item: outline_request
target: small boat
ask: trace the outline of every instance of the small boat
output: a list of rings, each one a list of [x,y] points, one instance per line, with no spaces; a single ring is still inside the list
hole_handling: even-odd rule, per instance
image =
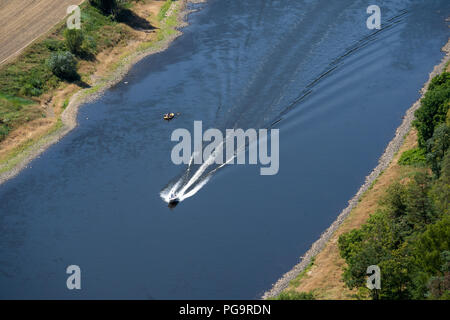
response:
[[[164,113],[163,119],[168,121],[173,119],[175,116],[175,114],[173,113],[166,113],[165,115]]]
[[[179,203],[180,202],[179,198],[173,198],[171,199],[170,199],[168,203],[168,207],[171,209],[175,208]]]

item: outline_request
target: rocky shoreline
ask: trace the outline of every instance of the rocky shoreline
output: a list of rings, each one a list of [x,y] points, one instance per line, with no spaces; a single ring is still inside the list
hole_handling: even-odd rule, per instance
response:
[[[161,52],[167,49],[174,39],[182,34],[180,28],[187,26],[186,17],[190,12],[187,8],[188,3],[199,3],[207,1],[205,0],[180,0],[172,3],[168,11],[167,16],[171,15],[175,9],[179,10],[177,18],[177,32],[164,39],[164,42],[156,48],[152,47],[132,54],[121,61],[121,66],[116,69],[111,75],[108,75],[107,79],[102,79],[93,84],[91,88],[97,88],[97,91],[91,93],[89,88],[80,90],[72,96],[67,107],[61,115],[62,127],[40,139],[27,149],[23,151],[22,158],[9,170],[0,174],[0,185],[19,174],[23,169],[27,168],[29,163],[34,159],[37,158],[52,145],[56,143],[77,126],[77,115],[80,107],[85,104],[99,98],[105,91],[121,81],[128,71],[138,62],[142,59],[150,55]],[[7,162],[4,166],[9,166]],[[9,161],[14,161],[14,158]]]
[[[430,74],[428,80],[420,91],[421,95],[419,99],[407,110],[402,122],[396,131],[395,135],[386,148],[379,160],[378,164],[366,178],[364,183],[352,199],[348,201],[348,206],[342,211],[331,225],[299,260],[301,261],[288,272],[283,275],[271,288],[263,294],[262,299],[267,299],[276,297],[289,286],[290,281],[294,279],[310,264],[312,260],[325,246],[333,234],[340,226],[344,221],[352,210],[358,203],[361,197],[370,187],[379,176],[388,166],[403,143],[405,137],[411,129],[415,111],[420,107],[420,101],[425,93],[432,78],[445,70],[446,63],[450,61],[450,39],[442,49],[446,54],[439,65],[435,66],[433,70]]]

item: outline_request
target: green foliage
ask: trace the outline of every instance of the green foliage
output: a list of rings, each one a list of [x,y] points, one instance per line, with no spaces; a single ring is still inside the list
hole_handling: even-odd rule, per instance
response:
[[[79,30],[66,31],[65,24],[61,23],[48,37],[41,41],[35,42],[24,50],[19,59],[3,65],[0,68],[0,140],[4,139],[11,130],[22,123],[43,116],[36,104],[26,105],[18,104],[10,99],[3,96],[14,97],[14,99],[39,96],[57,87],[63,79],[74,80],[79,78],[76,69],[76,60],[65,52],[70,50],[81,59],[92,60],[95,54],[106,48],[111,47],[130,37],[131,34],[126,26],[114,20],[115,12],[110,15],[106,15],[99,9],[86,2],[81,5],[82,34]],[[126,1],[116,1],[119,10]]]
[[[431,81],[428,90],[434,90],[439,87],[443,85],[448,85],[450,81],[450,73],[448,72],[443,72],[442,74],[435,76]]]
[[[74,80],[78,78],[77,69],[77,62],[73,54],[67,51],[65,52],[56,52],[51,55],[47,63],[51,71],[57,76],[62,79],[70,80]]]
[[[83,32],[81,30],[75,29],[67,29],[64,31],[65,43],[70,52],[74,54],[80,54],[82,51],[82,46],[84,38]]]
[[[25,50],[21,58],[14,63],[4,65],[0,69],[0,93],[12,96],[22,96],[26,97],[37,96],[56,86],[60,80],[56,77],[55,77],[46,65],[46,60],[51,56],[51,51],[48,49],[49,43],[42,42],[40,43],[35,43]],[[57,43],[52,41],[51,43],[55,44]]]
[[[344,257],[348,265],[343,274],[343,279],[349,288],[353,288],[364,287],[366,283],[366,271],[368,266],[375,265],[379,265],[381,261],[385,261],[389,259],[393,250],[397,249],[396,245],[399,241],[396,241],[395,229],[390,220],[388,214],[384,211],[379,211],[370,217],[367,223],[359,230],[355,230],[340,237],[338,244],[342,258]]]
[[[435,175],[439,177],[441,170],[441,163],[450,145],[450,127],[444,123],[435,128],[434,132],[433,137],[427,141],[427,155],[426,159],[432,170]]]
[[[347,262],[347,266],[344,270],[343,279],[348,287],[361,289],[365,287],[367,278],[366,271],[369,265],[378,265],[381,270],[382,283],[381,290],[369,291],[373,299],[424,299],[431,296],[431,278],[439,282],[438,288],[442,288],[444,274],[440,271],[443,261],[439,257],[443,251],[448,250],[450,235],[449,216],[439,210],[444,204],[445,199],[440,199],[440,205],[433,196],[435,192],[440,196],[440,192],[435,189],[442,179],[448,179],[450,165],[445,164],[445,172],[440,179],[434,181],[426,173],[418,172],[408,184],[393,183],[387,190],[386,195],[381,202],[382,208],[373,214],[361,228],[353,230],[340,236],[338,242],[340,254]]]
[[[385,197],[380,202],[380,204],[386,206],[390,215],[394,218],[401,218],[405,214],[407,207],[407,200],[408,196],[406,187],[398,182],[393,182],[388,188]]]
[[[83,30],[85,42],[83,42],[82,49],[87,52],[92,53],[97,53],[106,48],[116,45],[130,36],[129,31],[122,25],[108,17],[103,15],[99,10],[91,6],[87,6],[82,12]]]
[[[448,150],[450,143],[450,113],[449,109],[450,95],[450,73],[445,72],[432,80],[428,90],[421,102],[421,106],[417,111],[415,125],[418,130],[419,148],[402,153],[399,163],[404,165],[429,166],[434,173],[433,177],[424,172],[417,172],[406,185],[395,182],[387,189],[384,199],[380,201],[381,209],[374,213],[360,229],[353,230],[340,236],[338,244],[341,256],[346,260],[347,266],[344,270],[343,279],[349,288],[357,288],[359,292],[366,292],[366,268],[371,265],[379,265],[381,272],[381,289],[370,291],[373,299],[450,299],[450,175],[450,154]]]
[[[417,272],[414,291],[412,289],[413,298],[450,299],[450,254],[449,250],[450,242],[450,216],[445,215],[442,219],[429,226],[425,232],[419,236],[417,240],[412,243],[414,257],[417,267]]]
[[[436,210],[444,215],[450,215],[450,152],[447,152],[441,164],[441,175],[438,180],[436,180],[430,192],[430,195],[433,200]]]
[[[445,122],[447,126],[450,126],[450,108],[447,113],[446,120]]]
[[[38,73],[34,71],[31,72],[32,77],[25,77],[21,79],[23,84],[21,89],[20,89],[19,93],[24,96],[38,96],[42,94],[43,93],[44,85],[43,81],[40,79]]]
[[[427,224],[434,222],[436,218],[436,215],[431,198],[429,196],[429,192],[431,188],[431,179],[427,173],[419,172],[415,174],[413,181],[410,182],[407,187],[407,203],[406,214],[404,218],[405,222],[416,230],[423,228]]]
[[[65,27],[61,26],[47,38],[42,41],[33,44],[24,50],[19,59],[11,63],[3,65],[0,69],[0,93],[15,96],[22,96],[27,97],[38,96],[58,86],[61,81],[61,79],[53,74],[47,64],[47,62],[52,54],[69,50],[66,41],[62,40]],[[109,17],[102,14],[100,10],[88,4],[84,4],[81,11],[81,15],[84,40],[81,46],[81,58],[90,58],[90,55],[85,56],[82,54],[87,53],[95,54],[108,47],[116,45],[130,35],[127,31],[125,27],[113,20]]]
[[[86,36],[81,47],[81,51],[85,53],[91,54],[95,54],[98,52],[97,48],[98,48],[96,39],[92,36]]]
[[[315,300],[315,296],[314,293],[310,292],[301,292],[289,291],[285,291],[275,298],[275,300]]]
[[[132,5],[126,0],[89,0],[90,4],[95,7],[99,9],[104,15],[110,15],[113,19],[117,18],[121,11],[121,10],[129,8]]]
[[[118,7],[118,1],[116,0],[90,0],[91,5],[92,5],[100,9],[103,13],[108,14],[113,14]]]
[[[444,263],[443,257],[441,255],[442,252],[450,250],[450,216],[447,215],[435,223],[428,226],[425,232],[422,233],[414,243],[415,255],[418,259],[417,261],[422,270],[428,273],[432,273],[437,270],[441,271],[441,267]]]
[[[63,110],[64,109],[68,106],[69,102],[69,98],[66,98],[63,103],[62,106]]]
[[[0,142],[4,139],[12,129],[21,124],[34,119],[42,115],[38,107],[33,101],[25,99],[18,97],[0,94]]]
[[[48,50],[51,51],[63,51],[67,49],[64,42],[60,40],[52,38],[48,38],[44,40],[43,39],[43,43]]]
[[[10,131],[10,129],[6,124],[0,123],[0,141],[4,140]]]
[[[168,11],[172,4],[172,0],[166,0],[166,1],[161,8],[159,14],[158,13],[158,18],[159,20],[163,20],[166,16],[167,11]]]
[[[430,291],[429,298],[434,299],[450,300],[450,251],[446,250],[441,252],[440,259],[442,262],[441,269],[442,275],[432,277],[428,283],[428,287]]]
[[[415,113],[416,118],[414,124],[418,130],[419,146],[425,148],[427,140],[431,138],[433,135],[435,127],[441,123],[445,122],[450,103],[450,74],[447,72],[444,73],[434,78],[431,82],[429,88],[421,102],[421,106]]]
[[[398,162],[401,165],[407,165],[419,167],[427,165],[426,164],[426,154],[424,149],[420,148],[415,148],[406,151],[402,153]]]

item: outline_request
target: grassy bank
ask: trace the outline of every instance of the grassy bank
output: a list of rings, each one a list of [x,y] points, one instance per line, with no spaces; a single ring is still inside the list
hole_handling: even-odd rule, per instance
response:
[[[76,52],[72,52],[77,66],[77,76],[69,80],[55,74],[49,64],[50,58],[57,53],[71,52],[64,20],[46,35],[28,47],[14,60],[0,68],[0,173],[8,171],[25,158],[31,148],[38,146],[57,130],[65,126],[61,122],[61,114],[69,104],[71,98],[78,92],[85,96],[93,94],[104,88],[117,74],[116,70],[125,69],[137,53],[145,54],[164,47],[176,32],[177,20],[182,1],[166,1],[141,0],[137,1],[128,1],[125,6],[113,13],[105,13],[99,8],[92,5],[87,1],[81,7],[81,23],[82,41]]]
[[[12,62],[0,68],[0,95],[34,100],[36,109],[43,95],[59,87],[65,80],[53,74],[47,63],[52,53],[58,52],[69,51],[64,34],[66,27],[63,21],[46,37],[40,41],[34,43],[24,50],[20,56]],[[111,15],[106,15],[97,8],[86,2],[81,6],[82,18],[82,31],[84,38],[81,50],[76,58],[78,63],[95,60],[95,55],[109,48],[120,45],[123,41],[134,39],[130,28],[119,20],[113,19]],[[13,106],[2,98],[1,104],[0,119],[5,119]],[[84,77],[88,82],[88,76],[93,73],[93,69],[80,70],[80,80],[73,82],[81,87]],[[9,123],[10,129],[14,129],[20,122],[12,120]]]
[[[363,196],[347,218],[332,236],[322,251],[317,254],[312,265],[293,281],[283,294],[290,294],[293,299],[298,298],[294,294],[312,293],[316,299],[449,299],[450,295],[448,279],[450,275],[450,222],[449,218],[450,188],[450,114],[450,74],[445,72],[433,78],[417,112],[414,127],[405,138],[404,143],[389,165]],[[366,268],[371,265],[378,265],[381,270],[381,290],[367,290],[366,285]]]

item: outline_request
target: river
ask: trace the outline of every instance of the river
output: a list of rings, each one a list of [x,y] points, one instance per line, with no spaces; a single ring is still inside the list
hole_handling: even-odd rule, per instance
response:
[[[359,0],[249,1],[209,0],[206,4],[190,5],[198,10],[187,17],[189,24],[167,50],[143,59],[135,65],[120,83],[106,91],[102,97],[81,107],[78,117],[79,126],[35,160],[16,177],[0,186],[0,298],[71,299],[249,299],[258,298],[282,275],[298,262],[299,258],[333,221],[362,184],[395,132],[405,112],[419,96],[419,90],[443,55],[440,49],[449,37],[447,18],[450,12],[450,1],[409,1],[405,0],[377,1],[382,13],[382,30],[369,30],[366,26],[368,2]],[[227,166],[217,171],[203,188],[170,211],[159,193],[184,174],[186,167],[172,164],[170,153],[175,143],[170,141],[171,132],[178,127],[192,131],[194,120],[203,120],[203,127],[232,128],[263,128],[280,119],[275,126],[280,129],[280,170],[276,176],[261,176],[256,165]],[[81,290],[68,290],[66,269],[70,264],[81,267]],[[172,122],[162,121],[162,114],[171,111],[181,113]]]

